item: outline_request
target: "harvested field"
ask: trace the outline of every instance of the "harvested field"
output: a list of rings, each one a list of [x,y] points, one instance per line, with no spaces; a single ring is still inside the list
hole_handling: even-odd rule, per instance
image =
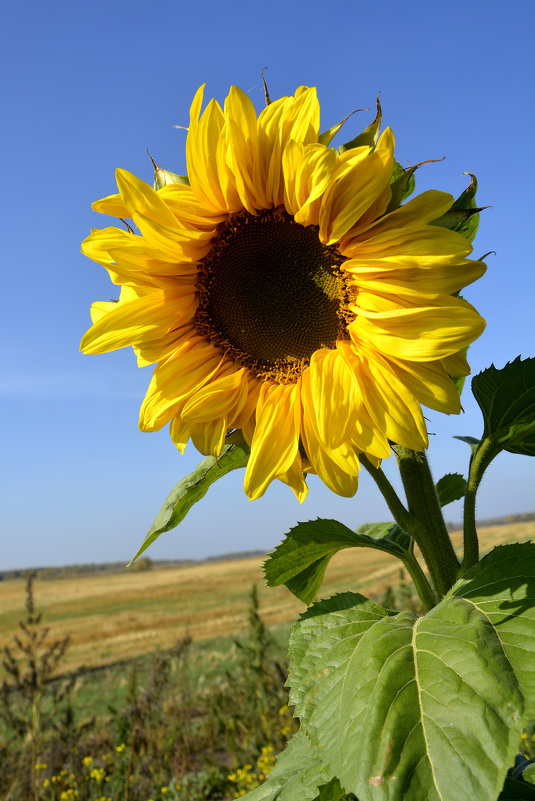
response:
[[[71,641],[63,663],[64,670],[104,665],[150,653],[158,649],[171,647],[177,640],[188,634],[196,641],[238,634],[246,625],[250,584],[258,583],[261,612],[264,620],[272,628],[289,624],[305,607],[284,588],[265,588],[261,569],[263,558],[251,557],[246,559],[210,562],[170,568],[157,568],[144,572],[129,572],[35,581],[34,589],[37,608],[43,613],[43,620],[50,628],[49,641],[70,635]],[[358,591],[379,599],[388,586],[395,587],[399,582],[400,561],[376,550],[355,548],[339,553],[330,563],[321,592],[322,597],[346,590]],[[9,643],[24,612],[25,581],[18,579],[0,582],[0,649]],[[480,532],[482,551],[487,552],[497,544],[533,539],[535,532],[535,521],[483,528]],[[462,535],[457,533],[452,536],[456,547],[461,545]]]

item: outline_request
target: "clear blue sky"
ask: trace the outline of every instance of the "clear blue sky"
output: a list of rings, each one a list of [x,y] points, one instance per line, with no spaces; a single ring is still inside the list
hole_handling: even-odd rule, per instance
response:
[[[142,434],[137,429],[138,410],[152,371],[137,369],[131,349],[103,356],[80,356],[79,339],[88,326],[90,301],[117,296],[104,271],[81,255],[79,245],[91,227],[106,224],[89,208],[92,201],[114,191],[114,169],[119,165],[151,181],[147,146],[161,165],[183,173],[185,133],[172,127],[174,123],[187,124],[189,105],[199,83],[207,82],[207,95],[223,100],[231,83],[248,92],[259,110],[264,104],[259,70],[264,66],[272,97],[292,93],[299,84],[317,85],[325,129],[355,108],[371,106],[380,89],[385,121],[396,134],[398,160],[413,162],[446,156],[446,161],[419,170],[416,189],[439,188],[458,195],[466,185],[465,169],[479,176],[479,204],[494,206],[483,214],[474,256],[493,250],[487,275],[464,294],[488,320],[487,331],[469,352],[473,371],[533,352],[534,261],[533,54],[534,0],[479,0],[446,4],[425,0],[361,2],[328,5],[314,0],[274,0],[268,3],[176,2],[7,2],[3,5],[1,38],[3,190],[2,195],[3,296],[1,317],[3,350],[0,396],[2,408],[1,526],[3,547],[0,568],[130,559],[170,489],[200,459],[191,445],[181,458],[166,432]],[[155,558],[187,558],[237,550],[271,548],[295,522],[319,516],[336,517],[353,526],[390,516],[366,474],[354,500],[338,499],[312,478],[309,497],[301,508],[289,490],[276,482],[261,501],[246,501],[240,474],[224,478],[176,531],[163,536],[148,554]],[[483,517],[534,509],[533,468],[526,457],[504,455],[491,467],[480,494],[478,512]],[[449,418],[431,414],[432,445],[430,455],[436,478],[450,470],[466,470],[469,449],[452,434],[480,435],[482,424],[469,392],[464,393],[465,415]],[[366,112],[351,118],[346,139],[368,124],[374,114]],[[461,510],[455,504],[447,509],[448,519],[460,520]]]

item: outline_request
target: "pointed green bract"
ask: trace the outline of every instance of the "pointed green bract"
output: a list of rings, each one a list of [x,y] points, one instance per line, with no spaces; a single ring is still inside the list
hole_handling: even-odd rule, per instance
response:
[[[386,211],[388,213],[398,208],[403,202],[403,201],[413,193],[415,188],[415,181],[414,174],[418,165],[405,169],[397,160],[394,165],[394,169],[390,183],[390,187],[392,195]]]
[[[449,211],[431,224],[438,225],[460,233],[470,242],[474,241],[479,225],[479,214],[485,208],[478,208],[475,201],[475,197],[477,190],[477,180],[475,175],[468,173],[471,179],[469,185],[455,201]]]
[[[452,474],[447,474],[440,479],[436,485],[436,490],[441,508],[450,503],[463,497],[466,489],[466,481],[462,475],[457,472]]]
[[[225,445],[219,459],[209,455],[200,463],[194,471],[182,479],[171,491],[145,538],[142,544],[130,563],[131,564],[163,533],[176,527],[184,518],[192,506],[204,497],[210,486],[217,480],[233,470],[246,466],[249,455],[249,449],[245,443]]]
[[[377,109],[376,116],[370,125],[358,135],[348,142],[340,146],[336,152],[339,155],[352,148],[364,146],[375,147],[378,139],[382,116],[381,107],[378,94],[377,99]]]
[[[458,581],[447,596],[423,618],[408,612],[394,614],[351,592],[313,605],[294,628],[290,646],[291,668],[290,672],[291,698],[304,730],[321,752],[325,762],[347,792],[353,792],[362,801],[482,801],[496,801],[515,753],[524,722],[535,715],[535,545],[505,545],[490,554]]]
[[[158,167],[154,171],[154,189],[158,190],[169,184],[174,184],[178,183],[182,184],[189,185],[189,180],[188,176],[180,175],[176,174]]]
[[[265,577],[269,587],[285,584],[292,593],[305,603],[310,603],[315,597],[321,585],[328,564],[333,555],[343,549],[353,547],[372,547],[392,554],[404,560],[408,554],[412,555],[412,538],[395,523],[365,524],[355,532],[336,520],[318,519],[314,521],[300,523],[290,531],[264,564]]]

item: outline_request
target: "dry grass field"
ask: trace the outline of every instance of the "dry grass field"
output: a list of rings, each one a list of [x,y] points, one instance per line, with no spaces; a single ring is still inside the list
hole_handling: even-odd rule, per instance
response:
[[[249,589],[254,582],[258,585],[262,617],[269,626],[278,627],[290,623],[305,607],[283,587],[267,589],[264,585],[260,556],[245,559],[197,564],[178,568],[160,568],[142,572],[129,572],[35,581],[34,589],[37,608],[43,613],[43,622],[50,626],[49,640],[71,635],[71,642],[63,663],[63,670],[111,664],[119,660],[140,656],[170,646],[188,633],[195,641],[238,634],[246,627]],[[399,582],[400,561],[376,550],[354,548],[340,553],[331,561],[321,593],[322,597],[346,590],[358,591],[379,599],[388,586],[395,587]],[[0,582],[0,649],[10,642],[20,619],[24,616],[25,582],[21,579]],[[535,521],[490,527],[480,530],[482,551],[487,552],[497,544],[534,539]],[[453,537],[456,548],[462,541],[458,532]]]

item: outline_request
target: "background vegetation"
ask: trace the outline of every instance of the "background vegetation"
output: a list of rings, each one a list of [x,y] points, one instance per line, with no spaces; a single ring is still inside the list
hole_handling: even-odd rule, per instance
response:
[[[274,755],[296,730],[284,686],[289,622],[306,608],[283,588],[263,588],[260,556],[177,567],[155,567],[147,558],[138,571],[94,570],[44,581],[45,575],[3,580],[0,584],[0,644],[4,653],[0,703],[0,797],[6,801],[109,801],[228,799],[239,797],[261,782],[274,764]],[[341,590],[359,590],[386,606],[418,609],[418,603],[395,559],[377,551],[353,549],[333,559],[322,594],[326,596]],[[483,548],[533,537],[534,521],[486,528],[482,534]],[[533,730],[528,729],[521,747],[528,757],[533,755]]]

